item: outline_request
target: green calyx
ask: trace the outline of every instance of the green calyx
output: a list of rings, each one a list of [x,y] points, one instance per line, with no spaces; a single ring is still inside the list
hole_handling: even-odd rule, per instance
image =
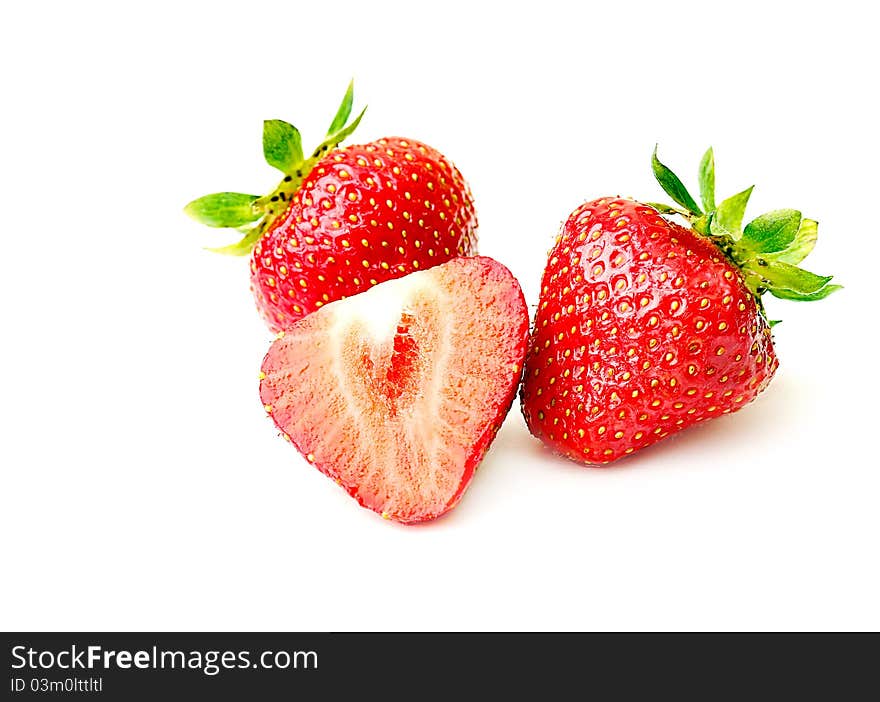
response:
[[[347,125],[353,107],[353,80],[349,85],[323,141],[306,157],[303,151],[299,129],[283,120],[265,120],[263,130],[263,152],[267,163],[282,172],[284,176],[278,186],[266,195],[260,196],[229,192],[213,193],[199,198],[186,205],[184,211],[195,220],[210,227],[235,229],[245,236],[231,245],[208,250],[227,255],[248,255],[256,243],[278,217],[285,212],[291,200],[313,168],[322,158],[354,132],[366,111],[366,107]]]
[[[677,176],[658,159],[656,146],[652,158],[652,168],[656,178],[663,189],[677,205],[673,206],[654,203],[647,203],[662,214],[679,215],[685,218],[695,232],[713,241],[719,248],[742,272],[746,285],[754,295],[762,312],[761,296],[766,292],[780,299],[807,301],[820,300],[843,287],[830,282],[832,277],[816,275],[798,266],[815,247],[819,224],[814,220],[803,218],[800,211],[791,209],[775,210],[759,216],[743,226],[742,222],[753,186],[716,204],[714,155],[711,146],[704,155],[699,168],[700,207]]]

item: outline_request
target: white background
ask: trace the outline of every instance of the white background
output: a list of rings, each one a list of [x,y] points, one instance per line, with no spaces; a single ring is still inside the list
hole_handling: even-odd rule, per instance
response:
[[[876,261],[878,257],[877,39],[863,3],[772,3],[683,3],[401,3],[16,3],[4,9],[0,29],[3,252],[0,256],[3,315],[0,628],[9,629],[785,629],[880,628],[878,534]],[[356,504],[279,439],[259,403],[256,374],[271,337],[252,308],[246,260],[218,257],[201,249],[231,241],[186,219],[180,208],[194,196],[218,190],[267,191],[278,177],[262,160],[259,137],[264,117],[294,120],[310,144],[322,135],[351,74],[356,78],[356,105],[370,104],[355,143],[394,134],[424,140],[452,157],[473,186],[480,219],[480,249],[510,266],[534,306],[544,256],[561,221],[583,200],[613,193],[658,200],[648,163],[652,147],[690,183],[705,146],[715,146],[721,195],[757,183],[750,213],[792,206],[821,221],[819,244],[808,264],[819,273],[834,273],[847,290],[815,305],[769,301],[782,368],[767,392],[741,413],[703,425],[609,470],[587,469],[551,456],[527,434],[517,404],[459,508],[435,524],[411,529],[390,524]]]

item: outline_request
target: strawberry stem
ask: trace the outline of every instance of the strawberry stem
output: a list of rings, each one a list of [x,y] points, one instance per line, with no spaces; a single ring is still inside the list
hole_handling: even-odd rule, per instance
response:
[[[213,227],[234,228],[246,235],[240,240],[227,246],[207,249],[213,252],[238,256],[249,255],[256,243],[278,218],[286,212],[294,196],[317,163],[355,131],[366,111],[366,107],[347,125],[353,102],[353,82],[351,82],[331,124],[327,136],[314,150],[308,158],[304,158],[299,131],[292,125],[281,120],[268,120],[264,122],[263,147],[266,162],[286,174],[269,194],[260,197],[231,193],[219,193],[198,198],[187,205],[183,210],[199,222]]]
[[[715,163],[712,148],[707,150],[700,163],[699,178],[701,197],[706,213],[701,210],[680,179],[658,159],[656,145],[652,157],[652,169],[660,185],[678,206],[648,203],[662,215],[678,215],[686,219],[694,232],[711,240],[728,259],[741,270],[746,285],[754,296],[759,309],[764,314],[761,296],[767,292],[780,299],[811,301],[823,299],[843,286],[829,284],[832,276],[819,276],[796,266],[812,251],[817,239],[818,225],[816,221],[803,218],[800,211],[791,209],[778,210],[760,215],[743,227],[741,223],[751,192],[751,187],[719,203],[715,204]]]

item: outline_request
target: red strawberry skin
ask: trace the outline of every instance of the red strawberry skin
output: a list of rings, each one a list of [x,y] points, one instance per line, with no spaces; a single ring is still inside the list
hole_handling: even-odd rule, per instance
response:
[[[367,144],[334,149],[315,166],[291,200],[287,211],[276,220],[254,248],[251,261],[251,286],[259,312],[273,332],[283,330],[300,318],[333,301],[359,293],[383,281],[443,263],[455,257],[476,254],[477,222],[471,192],[457,168],[439,152],[413,139],[389,137]]]
[[[521,395],[523,413],[531,432],[556,451],[578,462],[604,465],[695,424],[740,409],[755,398],[770,381],[778,365],[769,329],[739,271],[712,242],[660,216],[652,207],[621,198],[603,198],[583,204],[570,215],[552,249],[543,275],[540,302],[530,341]]]
[[[519,383],[528,340],[528,311],[517,281],[503,265],[486,257],[462,258],[382,284],[358,296],[332,303],[295,323],[273,343],[262,364],[260,398],[279,429],[311,463],[342,487],[362,505],[400,523],[416,523],[436,518],[453,508],[459,501],[512,404]]]

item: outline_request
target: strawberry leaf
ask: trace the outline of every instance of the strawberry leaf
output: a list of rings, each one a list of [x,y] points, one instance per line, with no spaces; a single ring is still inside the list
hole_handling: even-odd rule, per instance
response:
[[[818,221],[807,219],[803,219],[797,232],[794,239],[788,247],[781,251],[772,255],[774,260],[794,265],[798,264],[806,258],[813,249],[816,243],[818,234]]]
[[[702,212],[697,204],[678,177],[666,166],[660,162],[657,156],[657,147],[656,144],[652,157],[652,169],[656,179],[666,193],[677,203],[693,214],[698,215],[702,214]]]
[[[259,219],[262,214],[253,207],[259,196],[230,192],[220,192],[201,197],[187,204],[184,209],[185,213],[200,223],[213,227],[237,227]]]
[[[246,231],[245,236],[239,241],[228,246],[206,249],[212,252],[226,255],[237,256],[245,256],[250,254],[254,246],[265,231],[265,226],[258,225]]]
[[[282,120],[265,120],[263,131],[263,153],[268,164],[290,176],[303,161],[303,155],[301,137],[296,127]]]
[[[353,79],[349,84],[342,101],[327,132],[328,136],[332,135],[341,130],[347,121],[351,113],[353,102]]]
[[[331,149],[334,148],[352,133],[353,133],[359,124],[365,113],[367,108],[365,107],[361,112],[356,119],[351,122],[348,126],[343,129],[330,135],[316,148],[311,157],[313,159],[318,159],[325,153]]]
[[[815,293],[821,289],[831,280],[833,276],[821,276],[789,264],[762,258],[753,258],[746,262],[746,266],[751,272],[760,277],[762,285],[771,291],[780,289],[802,294],[810,294]]]
[[[758,253],[765,253],[781,251],[787,247],[794,239],[799,229],[802,217],[799,211],[791,209],[781,209],[761,215],[745,226],[740,244],[745,248]]]
[[[701,198],[704,207],[707,212],[715,211],[715,169],[713,149],[710,147],[705,153],[701,161],[699,168],[699,182]]]
[[[718,206],[711,224],[719,229],[718,233],[728,234],[735,239],[740,237],[743,216],[754,186],[751,186],[745,190],[722,201]]]
[[[781,299],[797,301],[815,301],[823,299],[827,297],[834,292],[843,288],[843,286],[835,284],[825,286],[816,292],[806,294],[784,289],[770,289],[769,292],[775,297]]]

